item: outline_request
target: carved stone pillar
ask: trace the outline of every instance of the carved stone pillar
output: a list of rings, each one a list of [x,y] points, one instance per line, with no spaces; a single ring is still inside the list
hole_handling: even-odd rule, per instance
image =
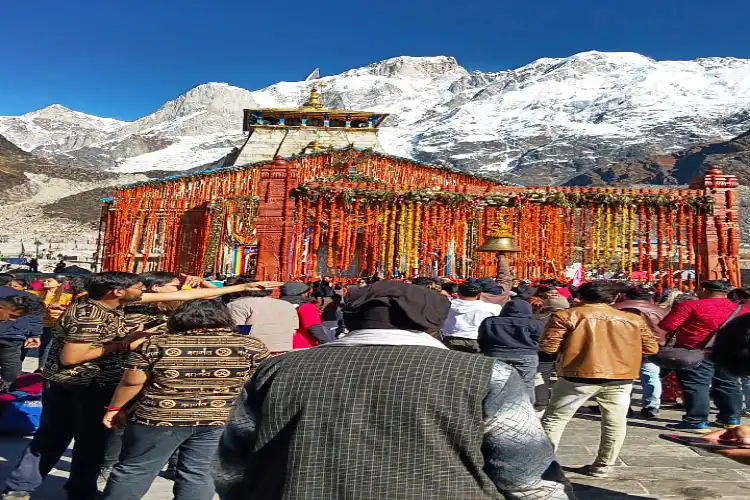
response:
[[[261,167],[260,185],[260,197],[257,216],[255,222],[255,228],[258,241],[258,255],[256,271],[256,280],[275,280],[284,281],[290,278],[288,269],[290,262],[289,252],[292,234],[294,230],[294,203],[289,196],[290,188],[297,185],[297,168],[277,155],[272,164]]]
[[[725,174],[715,166],[703,176],[692,183],[689,188],[702,190],[713,199],[713,214],[706,214],[704,228],[700,243],[696,251],[696,255],[702,257],[702,264],[701,275],[697,277],[698,282],[705,280],[730,280],[734,286],[740,286],[739,250],[740,238],[738,210],[739,206],[739,183],[735,176]]]

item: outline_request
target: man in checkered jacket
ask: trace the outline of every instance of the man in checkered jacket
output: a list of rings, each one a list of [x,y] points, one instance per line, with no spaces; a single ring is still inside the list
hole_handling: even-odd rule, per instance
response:
[[[450,351],[426,332],[438,330],[447,316],[450,303],[434,291],[408,284],[384,281],[351,293],[344,308],[345,322],[351,333],[342,339],[312,349],[287,353],[263,363],[246,386],[224,432],[214,466],[215,483],[222,500],[453,499],[563,499],[574,498],[534,411],[520,377],[511,367],[486,356]]]

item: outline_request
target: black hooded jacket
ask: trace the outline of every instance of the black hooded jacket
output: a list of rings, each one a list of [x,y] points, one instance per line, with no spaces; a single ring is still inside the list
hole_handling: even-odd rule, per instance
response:
[[[479,327],[478,336],[479,347],[484,354],[491,356],[495,353],[502,354],[516,353],[521,354],[537,354],[539,347],[538,342],[543,330],[543,322],[533,319],[531,305],[523,300],[511,300],[504,306],[501,315],[485,319]]]

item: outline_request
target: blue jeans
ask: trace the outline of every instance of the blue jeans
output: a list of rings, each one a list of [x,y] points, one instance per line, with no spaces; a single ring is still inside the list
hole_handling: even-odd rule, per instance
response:
[[[148,491],[154,480],[175,451],[179,451],[173,494],[175,500],[211,500],[215,494],[214,484],[210,470],[211,460],[216,451],[223,426],[167,427],[148,426],[137,424],[129,424],[125,431],[120,459],[113,469],[104,493],[104,498],[108,500],[140,500]]]
[[[662,387],[660,375],[660,367],[652,362],[644,359],[640,371],[640,378],[642,386],[642,408],[657,411],[660,409],[660,403],[662,391]]]
[[[51,382],[45,388],[42,394],[42,411],[40,425],[31,442],[25,450],[18,464],[10,473],[5,482],[4,491],[22,491],[31,492],[40,486],[46,476],[59,460],[68,447],[71,441],[75,439],[69,478],[66,485],[69,499],[94,499],[97,493],[97,479],[104,457],[106,445],[110,432],[101,422],[105,412],[104,406],[109,404],[115,387],[102,387],[94,384],[87,386]]]
[[[741,380],[742,389],[744,400],[744,405],[745,411],[750,411],[750,377],[742,377]]]
[[[499,351],[494,351],[489,354],[495,358],[515,368],[523,380],[530,398],[531,403],[535,404],[535,378],[539,362],[539,358],[537,353],[531,354],[522,354],[510,351],[506,353]]]
[[[721,423],[735,423],[740,419],[742,407],[742,393],[739,378],[726,373],[723,369],[715,365],[711,358],[707,358],[696,367],[679,370],[676,373],[678,379],[683,388],[686,412],[682,419],[686,422],[697,424],[708,421],[710,406],[710,398],[712,398],[719,411],[717,421]]]

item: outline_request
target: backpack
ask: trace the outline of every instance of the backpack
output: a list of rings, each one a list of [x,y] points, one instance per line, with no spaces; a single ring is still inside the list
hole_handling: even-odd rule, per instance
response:
[[[41,395],[34,395],[21,391],[9,392],[15,399],[5,405],[0,416],[0,434],[6,434],[18,436],[26,436],[34,434],[40,425],[42,406]]]

